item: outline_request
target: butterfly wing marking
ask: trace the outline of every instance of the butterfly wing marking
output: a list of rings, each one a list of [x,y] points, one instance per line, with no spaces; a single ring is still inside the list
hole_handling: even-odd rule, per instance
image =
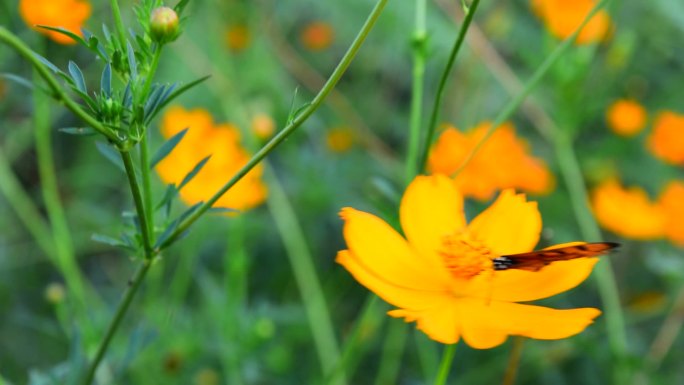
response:
[[[579,258],[592,257],[600,256],[618,247],[619,243],[607,242],[599,242],[595,243],[587,243],[570,246],[534,251],[526,253],[507,255],[498,257],[493,260],[495,270],[503,270],[514,269],[530,271],[538,271],[547,265],[553,262],[571,260]]]

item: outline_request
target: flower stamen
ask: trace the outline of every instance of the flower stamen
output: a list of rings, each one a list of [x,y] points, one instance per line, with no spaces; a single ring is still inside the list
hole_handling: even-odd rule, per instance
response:
[[[461,233],[445,236],[442,242],[442,248],[439,252],[443,259],[446,267],[454,278],[461,279],[470,279],[482,272],[493,272],[493,261],[498,255],[494,254],[484,243],[465,232]]]

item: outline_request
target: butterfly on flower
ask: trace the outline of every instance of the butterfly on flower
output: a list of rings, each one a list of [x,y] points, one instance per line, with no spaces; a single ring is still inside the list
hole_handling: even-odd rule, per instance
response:
[[[594,243],[582,243],[575,245],[540,250],[524,253],[501,256],[493,259],[494,266],[494,270],[503,270],[514,269],[530,271],[538,271],[547,265],[553,262],[571,260],[579,258],[596,257],[607,253],[620,246],[618,243],[610,242],[598,242]]]

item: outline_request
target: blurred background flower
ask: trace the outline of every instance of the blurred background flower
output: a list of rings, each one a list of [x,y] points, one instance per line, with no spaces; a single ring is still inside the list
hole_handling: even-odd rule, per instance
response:
[[[36,27],[38,25],[64,28],[82,37],[81,28],[92,12],[89,2],[82,0],[19,0],[19,10],[22,17],[28,26],[45,35],[56,42],[62,44],[75,44],[74,40],[63,34]]]

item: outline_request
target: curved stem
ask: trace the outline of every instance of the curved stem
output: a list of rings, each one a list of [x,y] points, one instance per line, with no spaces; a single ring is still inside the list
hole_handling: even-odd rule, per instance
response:
[[[518,370],[520,360],[522,353],[524,342],[524,337],[518,336],[513,337],[513,345],[510,354],[508,363],[502,384],[505,385],[514,385]]]
[[[52,97],[63,103],[65,107],[94,129],[114,143],[118,144],[121,142],[114,133],[97,120],[82,109],[80,105],[68,96],[58,81],[39,59],[38,59],[33,51],[13,34],[5,28],[0,25],[0,41],[5,43],[16,51],[23,57],[28,60],[38,73],[46,82],[52,92]]]
[[[420,129],[422,118],[422,110],[424,91],[424,78],[427,53],[426,7],[426,0],[416,0],[416,6],[415,27],[412,40],[413,50],[413,74],[412,91],[408,153],[406,164],[406,173],[405,178],[407,184],[415,177],[418,171],[418,159],[420,148]]]
[[[464,40],[467,30],[470,25],[479,4],[479,0],[474,0],[467,11],[466,16],[459,30],[458,36],[455,41],[446,65],[441,77],[434,103],[425,139],[423,143],[423,149],[418,169],[422,173],[425,169],[430,147],[432,143],[440,113],[442,99],[450,73]]]
[[[451,367],[455,354],[457,344],[451,344],[445,346],[438,374],[434,383],[434,385],[442,385],[446,384]]]
[[[157,249],[162,250],[174,242],[178,236],[184,232],[207,211],[234,185],[309,118],[320,106],[327,96],[337,84],[349,66],[377,21],[388,0],[378,0],[375,6],[351,45],[323,87],[310,103],[288,123],[286,127],[275,136],[263,147],[220,189],[207,201],[203,204],[191,215],[180,223],[176,229]]]

